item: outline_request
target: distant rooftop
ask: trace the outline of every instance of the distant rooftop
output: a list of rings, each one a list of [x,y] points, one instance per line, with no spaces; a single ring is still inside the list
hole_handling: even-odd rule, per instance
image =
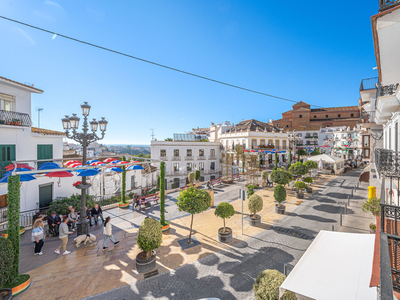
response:
[[[43,93],[43,90],[42,90],[35,88],[33,84],[31,85],[29,85],[25,83],[21,83],[4,77],[0,76],[0,81],[3,81],[11,83],[22,86],[26,88],[28,88],[35,91],[39,93]]]
[[[173,136],[173,140],[176,141],[187,141],[191,142],[195,141],[199,141],[203,139],[208,139],[208,136],[205,134],[186,134],[174,133]]]
[[[44,129],[43,128],[31,127],[31,131],[35,133],[46,135],[52,135],[61,136],[65,136],[65,134],[66,133],[57,131]]]

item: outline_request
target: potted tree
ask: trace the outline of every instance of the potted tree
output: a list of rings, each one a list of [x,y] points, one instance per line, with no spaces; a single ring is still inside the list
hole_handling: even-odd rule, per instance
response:
[[[195,179],[197,183],[196,182],[196,187],[197,187],[201,186],[200,179],[201,175],[200,170],[196,170],[195,173]]]
[[[7,300],[12,298],[12,290],[9,288],[3,288],[8,282],[10,278],[10,274],[13,268],[14,256],[13,248],[10,240],[4,238],[0,238],[0,250],[1,248],[0,255],[0,299],[7,299]]]
[[[253,286],[254,295],[256,300],[297,300],[295,293],[291,291],[287,291],[283,294],[282,298],[279,298],[279,288],[285,280],[286,276],[276,270],[268,269],[261,272],[257,277],[254,285]]]
[[[165,162],[161,162],[160,165],[160,177],[159,182],[160,194],[160,223],[162,228],[162,232],[167,232],[170,228],[170,224],[169,222],[165,220],[165,195],[166,197],[165,188]]]
[[[162,230],[158,221],[150,217],[146,217],[142,223],[139,229],[137,238],[137,242],[138,246],[142,251],[136,257],[136,268],[139,273],[145,273],[155,268],[156,264],[156,253],[155,249],[160,248],[162,241]]]
[[[288,184],[289,182],[293,180],[293,175],[289,172],[281,169],[277,169],[271,173],[271,179],[274,183],[284,185]]]
[[[279,214],[284,214],[285,212],[285,205],[282,204],[282,202],[284,202],[286,198],[286,190],[283,185],[278,184],[275,188],[274,191],[274,199],[279,203],[275,205],[275,212]]]
[[[304,197],[304,189],[308,188],[307,187],[307,185],[302,181],[296,181],[294,184],[295,189],[296,187],[296,192],[295,194],[296,198],[301,199],[305,198]]]
[[[264,187],[268,186],[267,185],[266,179],[267,180],[269,175],[267,170],[263,170],[261,173],[261,178],[263,181],[262,186]]]
[[[223,219],[224,225],[222,228],[219,228],[218,233],[218,240],[219,242],[230,243],[232,240],[232,229],[228,227],[225,226],[225,219],[228,218],[232,217],[235,213],[234,207],[229,203],[225,202],[220,202],[217,206],[214,213],[217,216]]]
[[[296,176],[300,177],[308,173],[308,167],[302,163],[300,162],[298,162],[294,164],[289,168],[289,171],[294,175],[298,175]]]
[[[311,177],[311,170],[313,169],[317,169],[318,167],[318,163],[314,161],[309,160],[307,161],[303,164],[307,167],[308,167],[310,174]]]
[[[187,212],[191,214],[191,221],[189,238],[187,243],[190,244],[191,240],[193,220],[194,214],[200,213],[206,210],[210,207],[211,200],[211,196],[207,191],[200,189],[195,189],[192,185],[188,189],[182,190],[177,198],[177,202],[178,210]]]
[[[195,174],[194,172],[190,172],[188,175],[188,181],[189,181],[191,185],[193,185],[195,178]]]
[[[365,200],[362,205],[362,211],[366,213],[371,212],[374,217],[376,218],[380,216],[381,214],[381,212],[380,199],[376,198],[377,197],[372,197],[372,198]],[[376,225],[372,223],[371,223],[369,227],[370,227],[370,233],[375,233],[376,231]]]
[[[263,202],[262,198],[258,195],[256,194],[254,194],[250,196],[248,202],[248,208],[250,212],[249,224],[252,226],[256,226],[260,224],[261,222],[261,216],[256,214],[256,213],[261,211],[263,207]]]
[[[311,177],[308,177],[304,178],[304,181],[307,185],[306,192],[308,193],[312,193],[312,189],[311,184],[313,183],[313,179]]]

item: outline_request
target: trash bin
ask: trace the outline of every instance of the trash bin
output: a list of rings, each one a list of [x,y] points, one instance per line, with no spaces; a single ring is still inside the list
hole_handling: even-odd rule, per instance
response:
[[[375,197],[376,197],[376,187],[372,186],[369,186],[368,189],[368,199]]]

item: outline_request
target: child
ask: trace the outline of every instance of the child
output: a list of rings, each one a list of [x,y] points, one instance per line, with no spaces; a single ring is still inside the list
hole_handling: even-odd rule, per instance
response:
[[[104,251],[105,251],[109,248],[105,246],[108,238],[114,243],[114,246],[117,246],[119,243],[119,241],[116,242],[112,234],[112,227],[110,222],[111,218],[109,216],[105,218],[103,233],[104,233],[103,250]]]

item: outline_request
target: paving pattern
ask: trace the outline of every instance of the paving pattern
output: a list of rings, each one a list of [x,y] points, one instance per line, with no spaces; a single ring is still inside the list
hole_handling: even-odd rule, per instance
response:
[[[273,225],[251,237],[230,247],[180,267],[149,278],[132,283],[85,299],[199,299],[209,297],[215,297],[221,299],[254,299],[252,288],[256,277],[264,269],[276,269],[283,272],[284,263],[288,263],[288,272],[292,269],[306,250],[320,230],[331,230],[333,225],[336,230],[348,232],[368,233],[368,224],[373,222],[373,218],[360,210],[361,203],[367,194],[367,185],[360,187],[352,199],[346,215],[343,216],[343,227],[338,226],[339,214],[344,212],[344,203],[347,203],[347,197],[356,183],[361,170],[356,170],[335,178],[318,191],[312,195],[282,219],[276,221]]]

